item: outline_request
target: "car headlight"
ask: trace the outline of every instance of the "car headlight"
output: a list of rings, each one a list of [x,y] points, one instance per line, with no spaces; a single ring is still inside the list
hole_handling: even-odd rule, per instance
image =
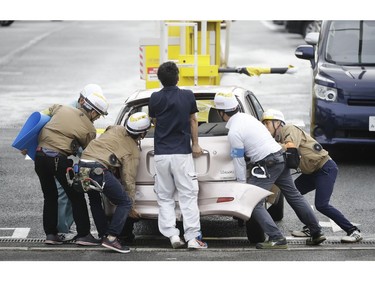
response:
[[[315,84],[314,86],[314,90],[316,97],[323,100],[332,101],[336,101],[337,97],[337,89],[325,86],[319,85],[320,84]]]
[[[337,89],[333,87],[327,86],[330,85],[335,85],[334,81],[333,81],[318,74],[316,78],[315,79],[314,88],[314,92],[317,98],[324,100],[331,101],[336,101],[337,97]],[[321,85],[321,84],[325,84],[326,85]]]

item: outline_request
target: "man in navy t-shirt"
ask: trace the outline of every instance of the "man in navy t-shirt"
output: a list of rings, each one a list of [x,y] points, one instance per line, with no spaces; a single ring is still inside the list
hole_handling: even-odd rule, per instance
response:
[[[199,249],[207,248],[207,244],[203,242],[200,227],[200,216],[197,201],[199,188],[193,158],[202,155],[202,150],[198,143],[198,123],[196,115],[198,111],[193,91],[180,89],[177,85],[179,78],[179,71],[177,65],[173,62],[166,62],[161,64],[157,72],[158,78],[163,86],[161,90],[152,94],[149,103],[149,114],[155,126],[154,144],[155,154],[155,186],[159,207],[159,215],[158,219],[159,229],[162,234],[170,239],[173,248],[181,248],[185,243],[180,237],[180,232],[176,226],[175,201],[174,195],[177,190],[184,226],[184,237],[188,244],[188,248]]]

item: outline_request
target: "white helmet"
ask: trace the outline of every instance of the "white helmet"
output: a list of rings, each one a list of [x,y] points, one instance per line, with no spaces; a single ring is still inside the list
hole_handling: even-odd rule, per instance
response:
[[[285,124],[285,119],[283,113],[281,111],[273,109],[269,109],[264,112],[263,113],[262,118],[262,122],[266,120],[278,120]]]
[[[129,117],[126,124],[126,130],[130,133],[135,135],[147,132],[151,125],[150,119],[146,113],[142,112],[136,112]]]
[[[239,104],[234,94],[232,93],[217,93],[214,98],[214,100],[215,108],[219,110],[223,110],[226,112],[230,112],[236,110]]]
[[[108,114],[107,110],[108,110],[109,105],[106,99],[102,93],[94,92],[90,94],[85,98],[85,102],[84,105],[88,110],[92,110],[93,109],[101,115],[106,115]]]
[[[88,97],[90,94],[94,93],[98,93],[102,95],[103,95],[103,92],[100,86],[96,84],[87,84],[82,90],[80,93],[80,96],[84,98]]]

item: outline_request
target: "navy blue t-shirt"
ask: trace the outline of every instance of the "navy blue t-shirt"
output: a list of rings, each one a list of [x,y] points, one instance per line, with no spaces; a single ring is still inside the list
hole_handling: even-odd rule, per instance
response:
[[[198,112],[198,110],[194,94],[191,90],[185,90],[175,86],[165,87],[159,91],[152,93],[149,103],[149,116],[152,118],[156,118],[156,125],[154,137],[154,147],[156,155],[169,154],[188,154],[192,153],[191,144],[191,132],[190,115]]]

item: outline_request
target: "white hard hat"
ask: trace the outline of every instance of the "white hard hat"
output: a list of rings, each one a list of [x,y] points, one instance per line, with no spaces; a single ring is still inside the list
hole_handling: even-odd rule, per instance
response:
[[[80,95],[84,98],[88,97],[90,94],[94,93],[98,93],[103,95],[103,93],[102,89],[99,85],[95,84],[87,84],[82,90],[80,93]]]
[[[85,98],[85,102],[84,106],[86,106],[89,110],[93,109],[99,113],[101,115],[106,115],[108,114],[107,110],[108,110],[109,105],[106,99],[102,93],[94,92],[90,94]]]
[[[284,123],[285,125],[285,119],[283,113],[281,111],[273,109],[269,109],[265,111],[262,116],[262,123],[265,120],[278,120]]]
[[[146,113],[142,112],[137,112],[133,114],[132,114],[127,121],[126,126],[126,130],[130,133],[135,135],[140,134],[146,132],[150,128],[151,124],[149,116]]]
[[[214,98],[214,100],[215,108],[219,110],[225,110],[225,112],[230,112],[236,110],[239,104],[234,94],[232,93],[217,93]]]

